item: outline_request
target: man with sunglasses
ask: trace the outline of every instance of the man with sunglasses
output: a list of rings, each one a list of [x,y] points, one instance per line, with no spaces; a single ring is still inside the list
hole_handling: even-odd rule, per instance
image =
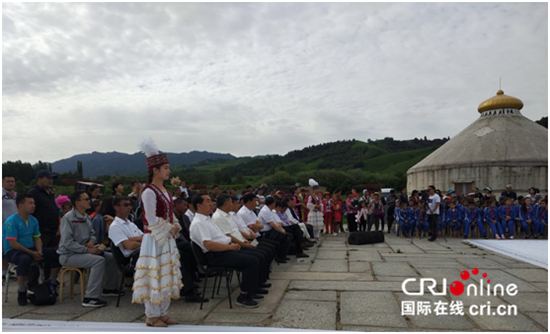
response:
[[[139,256],[139,249],[140,249],[143,237],[143,233],[136,224],[127,219],[132,209],[132,204],[128,197],[115,196],[113,203],[114,208],[116,213],[116,217],[110,226],[108,234],[109,238],[112,242],[112,247],[118,247],[121,251],[122,255],[127,258],[131,258],[131,262],[135,265]],[[125,278],[126,287],[130,287],[133,282],[133,274],[129,273]]]
[[[80,191],[76,191],[69,197],[73,205],[73,210],[64,215],[61,222],[61,238],[57,252],[59,255],[59,262],[61,265],[81,268],[90,268],[90,274],[82,306],[95,308],[104,306],[108,303],[99,299],[101,287],[105,276],[105,286],[101,294],[103,296],[118,296],[117,282],[118,280],[118,270],[116,262],[112,254],[103,252],[97,241],[90,217],[85,213],[91,206],[90,199],[87,193]]]

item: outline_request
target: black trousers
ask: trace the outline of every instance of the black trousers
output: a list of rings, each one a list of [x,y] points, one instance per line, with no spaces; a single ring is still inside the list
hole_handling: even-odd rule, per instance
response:
[[[280,259],[284,259],[287,255],[289,250],[290,244],[291,243],[293,238],[290,234],[286,233],[282,233],[273,229],[263,233],[263,237],[267,239],[274,240],[280,243],[280,247],[277,251],[277,257]]]
[[[368,230],[370,233],[373,223],[375,226],[375,231],[378,231],[379,229],[379,222],[380,218],[373,214],[372,214],[368,216],[369,218],[368,226]]]
[[[310,236],[310,237],[314,236],[314,232],[313,232],[314,230],[312,225],[310,224],[305,224],[306,228],[306,229],[308,232]]]
[[[177,240],[176,244],[180,254],[180,260],[181,266],[180,270],[182,274],[184,287],[182,289],[184,295],[191,295],[196,287],[194,280],[195,272],[197,264],[191,249],[190,243],[182,240]]]
[[[438,216],[440,215],[434,214],[428,214],[428,218],[429,226],[431,234],[431,239],[435,240],[437,237],[437,226]]]
[[[388,213],[388,233],[391,233],[391,228],[394,221],[394,217],[393,214],[389,215]],[[382,225],[382,229],[383,231],[383,227]]]
[[[257,258],[259,262],[259,269],[258,282],[259,286],[263,283],[267,281],[269,273],[269,264],[267,260],[263,250],[256,249],[244,247],[242,247],[239,252],[245,254],[253,256]]]
[[[283,229],[288,233],[286,234],[290,234],[293,236],[294,242],[296,249],[296,253],[299,254],[303,253],[303,250],[301,245],[305,242],[305,239],[302,231],[298,225],[292,225],[288,226],[284,226]]]
[[[365,231],[366,229],[367,223],[367,219],[368,221],[370,216],[367,216],[366,220],[363,216],[361,216],[359,224],[359,231]],[[371,224],[369,220],[369,222],[369,229],[370,231],[370,226]]]
[[[257,239],[258,243],[257,248],[262,249],[269,252],[270,258],[275,259],[277,256],[278,249],[282,246],[279,242],[261,237]]]
[[[240,270],[242,272],[241,287],[241,292],[251,293],[255,293],[258,288],[259,266],[259,261],[256,257],[249,254],[234,251],[216,252],[209,251],[205,255],[208,265],[233,268]]]
[[[347,214],[347,219],[349,232],[353,232],[357,231],[357,224],[355,214]]]

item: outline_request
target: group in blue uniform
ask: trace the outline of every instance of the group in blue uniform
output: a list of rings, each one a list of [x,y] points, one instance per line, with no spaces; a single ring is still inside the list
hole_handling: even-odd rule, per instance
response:
[[[471,202],[465,199],[462,203],[453,201],[441,202],[439,219],[436,232],[441,233],[448,225],[455,236],[463,232],[463,237],[468,238],[473,227],[477,227],[482,237],[488,238],[486,227],[493,233],[496,239],[506,239],[506,233],[513,240],[516,226],[520,226],[525,233],[526,238],[532,237],[537,238],[542,237],[548,224],[547,203],[545,199],[540,200],[540,204],[533,204],[531,197],[526,197],[521,204],[514,206],[514,198],[506,198],[498,208],[495,200],[485,200],[482,207],[478,207],[479,203]],[[400,227],[402,234],[408,237],[416,229],[421,236],[426,236],[428,231],[428,216],[422,206],[412,200],[408,203],[404,202],[397,206],[394,212],[394,217]]]

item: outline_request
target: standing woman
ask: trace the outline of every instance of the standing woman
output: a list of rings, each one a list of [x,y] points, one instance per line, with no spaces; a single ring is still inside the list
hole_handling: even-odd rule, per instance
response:
[[[175,240],[181,228],[173,214],[173,202],[171,194],[167,191],[163,184],[169,177],[170,173],[169,162],[166,154],[159,154],[157,147],[151,138],[144,138],[141,144],[141,150],[147,155],[148,183],[144,188],[141,198],[144,212],[143,216],[144,235],[135,269],[132,303],[141,303],[145,304],[146,326],[163,327],[179,323],[169,318],[167,314],[171,299],[179,299],[180,291],[183,286],[181,279],[179,255]]]
[[[291,190],[293,192],[293,196],[295,201],[295,206],[294,208],[295,212],[300,219],[302,219],[303,218],[302,213],[303,202],[301,197],[300,194],[300,188],[297,187],[292,185]]]
[[[310,179],[309,183],[313,190],[312,195],[308,197],[307,206],[309,213],[307,219],[307,223],[312,225],[314,230],[314,238],[319,240],[320,234],[324,227],[324,220],[322,199],[321,194],[319,189],[319,185],[314,179]]]
[[[342,201],[340,195],[334,194],[332,198],[332,203],[331,201],[332,208],[331,208],[334,213],[334,224],[335,228],[334,231],[333,236],[337,236],[337,234],[339,230],[339,226],[341,225],[342,221]]]
[[[379,231],[379,226],[380,220],[384,215],[384,207],[380,197],[380,193],[376,193],[373,195],[373,199],[369,204],[369,209],[370,219],[368,223],[368,227],[367,231],[371,230],[373,223],[375,226],[375,231]]]

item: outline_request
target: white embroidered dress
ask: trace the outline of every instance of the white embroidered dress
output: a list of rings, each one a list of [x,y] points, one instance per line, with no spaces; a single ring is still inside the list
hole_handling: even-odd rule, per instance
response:
[[[140,251],[140,255],[136,264],[134,278],[132,303],[146,303],[146,314],[148,305],[161,305],[160,314],[151,314],[147,316],[162,316],[167,310],[170,299],[180,299],[180,290],[183,286],[181,279],[180,265],[180,257],[172,231],[173,226],[178,223],[174,221],[172,196],[166,191],[162,191],[151,183],[145,189],[142,194],[142,199],[144,210],[143,216],[144,226],[144,235]]]
[[[307,223],[313,225],[314,235],[315,238],[319,238],[320,234],[324,227],[324,222],[323,205],[322,201],[320,197],[309,196],[306,208],[310,210],[307,219]],[[315,212],[315,205],[319,205],[319,209]]]

